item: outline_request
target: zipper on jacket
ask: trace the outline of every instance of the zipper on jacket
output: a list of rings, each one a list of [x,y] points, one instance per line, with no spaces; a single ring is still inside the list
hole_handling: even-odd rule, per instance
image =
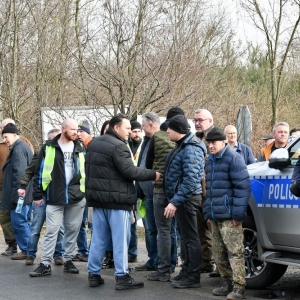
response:
[[[215,220],[214,214],[213,212],[212,197],[212,190],[213,190],[212,188],[214,180],[215,164],[215,159],[217,158],[215,158],[211,161],[213,161],[212,171],[211,180],[212,183],[210,188],[211,198],[210,196],[211,200],[210,202],[211,210],[211,215],[213,220]]]

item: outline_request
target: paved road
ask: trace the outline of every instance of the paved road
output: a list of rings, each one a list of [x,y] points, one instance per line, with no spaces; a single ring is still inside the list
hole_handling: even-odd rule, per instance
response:
[[[226,298],[212,296],[211,292],[213,288],[219,286],[219,278],[209,278],[207,274],[203,274],[201,279],[202,287],[195,289],[176,289],[172,287],[170,283],[156,282],[151,282],[146,279],[147,272],[138,272],[132,271],[131,275],[135,278],[145,282],[145,287],[139,290],[117,291],[114,288],[115,283],[113,270],[103,270],[102,275],[105,280],[105,285],[95,288],[88,287],[86,263],[81,262],[77,262],[76,265],[80,270],[79,274],[75,275],[64,273],[62,266],[52,266],[52,275],[43,277],[35,278],[29,277],[28,273],[36,267],[39,262],[39,257],[33,266],[26,266],[24,261],[13,261],[8,257],[0,256],[0,300],[15,300],[20,299],[25,300],[30,299],[34,300],[55,299],[65,300],[70,299],[74,300],[95,299],[110,299],[135,300],[133,299],[146,300],[151,299],[180,300],[199,299],[204,300],[208,299],[220,300]],[[279,281],[268,289],[262,290],[247,290],[246,295],[248,300],[265,299],[300,299],[300,274],[299,269],[290,268],[287,274]],[[139,241],[139,257],[140,263],[146,260],[146,254],[144,241]],[[0,249],[4,249],[4,244],[3,237],[0,231]],[[133,267],[138,264],[135,263],[130,265]],[[284,296],[281,295],[284,290]]]

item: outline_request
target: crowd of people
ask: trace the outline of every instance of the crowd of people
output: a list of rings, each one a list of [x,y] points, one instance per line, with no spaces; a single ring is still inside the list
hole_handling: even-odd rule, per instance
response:
[[[25,260],[25,265],[34,265],[41,231],[46,221],[41,260],[37,267],[28,274],[32,277],[50,275],[52,258],[55,265],[63,265],[63,271],[73,274],[80,273],[73,261],[87,262],[89,287],[96,287],[105,283],[100,274],[102,268],[115,268],[116,290],[141,288],[145,283],[132,279],[128,263],[137,262],[138,253],[137,230],[137,202],[145,208],[146,213],[143,220],[148,261],[135,267],[135,271],[149,271],[147,279],[153,281],[170,282],[174,288],[195,288],[201,286],[200,280],[201,274],[206,272],[213,277],[221,277],[221,286],[212,290],[213,295],[226,296],[227,300],[244,299],[246,285],[242,222],[245,217],[252,186],[246,166],[256,162],[250,147],[238,141],[237,128],[230,124],[223,129],[214,125],[212,113],[205,109],[195,110],[193,121],[197,133],[192,132],[184,111],[178,107],[171,107],[168,112],[165,120],[161,125],[159,116],[153,112],[145,113],[142,117],[142,122],[132,121],[125,114],[117,114],[103,124],[100,137],[92,137],[89,123],[86,119],[78,123],[72,119],[64,119],[60,129],[49,130],[47,142],[36,152],[28,139],[20,135],[13,119],[6,119],[1,122],[0,165],[0,223],[8,248],[1,254],[15,260]],[[256,161],[266,161],[274,150],[284,147],[300,133],[299,129],[289,130],[289,126],[285,121],[274,125],[272,133],[263,138],[265,143]],[[180,244],[180,273],[172,276],[178,261],[178,240]],[[86,229],[87,222],[92,233],[91,241],[89,246]],[[92,220],[88,220],[88,206],[93,208]],[[24,199],[20,211],[16,210],[20,203],[20,199]]]

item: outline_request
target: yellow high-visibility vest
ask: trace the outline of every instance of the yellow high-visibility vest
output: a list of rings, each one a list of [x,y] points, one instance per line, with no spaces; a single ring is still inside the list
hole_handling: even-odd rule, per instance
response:
[[[53,169],[55,158],[55,147],[50,146],[46,146],[44,164],[42,174],[42,187],[43,191],[45,191],[52,180],[52,178],[51,174]],[[85,160],[84,155],[81,151],[79,154],[79,165],[81,177],[80,182],[80,188],[81,192],[85,193],[85,170],[84,166]]]

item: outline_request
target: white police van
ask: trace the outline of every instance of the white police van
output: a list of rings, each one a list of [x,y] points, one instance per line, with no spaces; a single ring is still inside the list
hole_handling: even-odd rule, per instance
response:
[[[288,145],[285,149],[280,149],[276,150],[272,153],[269,161],[265,162],[259,162],[248,166],[252,187],[252,193],[247,211],[247,217],[243,223],[246,269],[246,279],[248,288],[261,288],[270,285],[282,277],[289,265],[300,267],[300,199],[295,196],[290,192],[289,187],[291,183],[291,177],[296,163],[300,154],[300,137]]]

